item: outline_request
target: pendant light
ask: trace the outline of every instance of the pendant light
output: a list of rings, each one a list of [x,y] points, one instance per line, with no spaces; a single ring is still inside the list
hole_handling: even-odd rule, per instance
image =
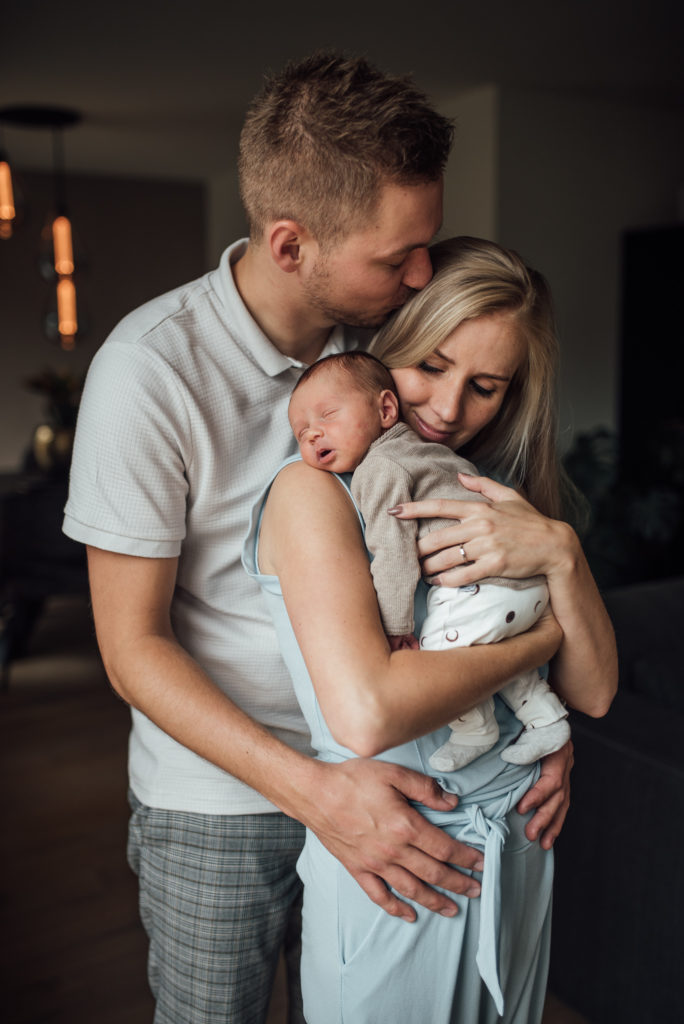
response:
[[[0,121],[20,128],[49,129],[53,135],[53,177],[54,205],[43,231],[39,263],[42,275],[55,286],[54,299],[57,308],[46,315],[45,328],[48,336],[59,340],[60,346],[67,351],[73,349],[79,329],[78,308],[74,275],[77,269],[74,254],[73,231],[67,207],[63,135],[65,129],[78,123],[82,116],[74,110],[58,107],[16,106],[0,110]],[[3,161],[0,152],[0,234],[4,231],[9,232],[4,237],[11,237],[13,217],[9,215],[13,209],[11,174],[8,161]]]
[[[2,138],[0,135],[0,240],[7,240],[11,238],[15,230],[17,214],[14,191],[13,178],[9,158],[5,150]]]

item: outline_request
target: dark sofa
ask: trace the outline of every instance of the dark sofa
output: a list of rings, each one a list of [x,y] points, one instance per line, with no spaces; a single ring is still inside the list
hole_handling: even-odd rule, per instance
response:
[[[616,630],[620,667],[620,690],[606,718],[595,720],[574,712],[571,716],[575,749],[571,811],[556,845],[556,879],[550,989],[594,1024],[678,1024],[684,1020],[682,981],[684,974],[684,576],[612,589],[604,597]]]

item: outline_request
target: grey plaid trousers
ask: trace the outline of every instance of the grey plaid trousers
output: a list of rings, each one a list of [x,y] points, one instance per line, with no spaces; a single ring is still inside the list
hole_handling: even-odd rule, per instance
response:
[[[288,969],[290,1024],[303,1024],[299,978],[301,911],[301,884],[294,868],[304,841],[304,826],[280,813],[235,816],[198,814],[147,808],[129,793],[132,812],[129,828],[128,859],[139,880],[140,915],[149,939],[148,978],[157,1005],[153,1024],[264,1024],[280,949],[284,947]]]

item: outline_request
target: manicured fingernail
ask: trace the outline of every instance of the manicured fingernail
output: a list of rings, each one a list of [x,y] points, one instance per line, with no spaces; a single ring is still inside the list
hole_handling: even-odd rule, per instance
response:
[[[480,872],[484,870],[484,859],[480,859],[473,865],[473,870]]]
[[[387,510],[388,514],[393,515],[397,515],[403,512],[403,505],[398,505],[394,507]]]
[[[451,905],[446,907],[439,911],[439,915],[451,918],[458,914],[458,907],[455,905]]]
[[[472,887],[466,891],[466,896],[473,898],[479,896],[481,892],[481,888],[479,885]]]

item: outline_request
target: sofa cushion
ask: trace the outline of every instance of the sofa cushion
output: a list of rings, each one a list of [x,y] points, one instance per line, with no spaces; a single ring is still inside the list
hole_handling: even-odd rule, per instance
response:
[[[638,694],[664,708],[684,713],[684,576],[610,589],[603,596],[616,633],[620,673],[620,688]]]

